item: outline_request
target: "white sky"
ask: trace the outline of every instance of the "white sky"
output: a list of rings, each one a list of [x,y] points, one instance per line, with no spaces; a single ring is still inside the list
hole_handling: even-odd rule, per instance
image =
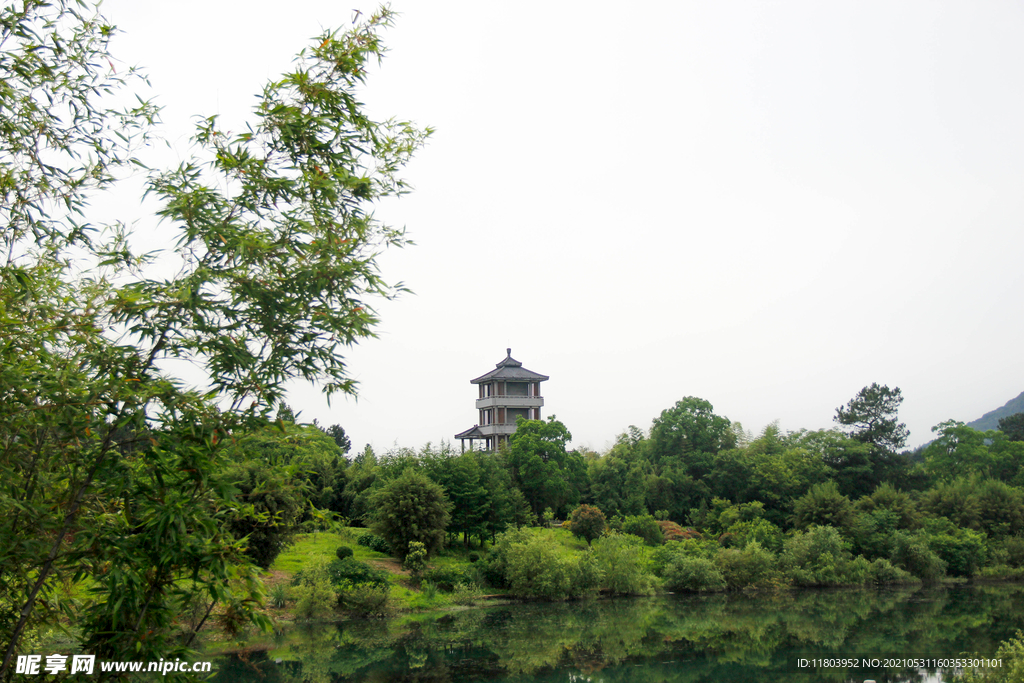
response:
[[[330,408],[316,388],[297,384],[289,400],[306,420],[343,424],[357,450],[369,442],[378,450],[448,440],[477,421],[471,379],[491,370],[509,347],[525,367],[544,374],[545,417],[554,413],[574,434],[573,444],[603,450],[631,423],[647,430],[653,418],[685,395],[705,397],[718,412],[756,432],[775,419],[787,430],[830,427],[835,410],[871,381],[902,388],[911,446],[931,439],[930,427],[946,419],[973,420],[1024,391],[1020,359],[1024,191],[1024,5],[1010,2],[696,2],[398,2],[399,24],[384,37],[392,50],[362,96],[372,114],[435,126],[437,133],[404,174],[416,192],[377,209],[384,221],[406,227],[417,246],[384,255],[384,278],[403,281],[417,293],[380,306],[380,337],[352,349],[349,368],[361,384],[359,401],[337,397]],[[288,2],[107,0],[103,12],[124,31],[112,50],[121,61],[146,67],[163,114],[165,135],[178,152],[156,157],[173,164],[186,153],[192,116],[220,114],[229,128],[245,120],[263,83],[281,73],[320,30],[349,24],[353,7],[372,12],[374,3],[295,0]],[[125,220],[146,215],[133,196],[122,204]]]

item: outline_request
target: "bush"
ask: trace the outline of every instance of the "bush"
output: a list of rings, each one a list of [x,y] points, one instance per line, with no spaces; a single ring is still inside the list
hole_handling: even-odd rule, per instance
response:
[[[778,552],[782,550],[782,531],[774,524],[762,518],[758,518],[748,521],[741,521],[734,524],[727,529],[726,533],[730,535],[731,543],[734,547],[742,548],[754,541],[760,543],[762,547],[773,552]]]
[[[303,572],[300,580],[294,591],[297,598],[295,609],[297,615],[306,619],[311,619],[329,614],[333,609],[339,597],[331,584],[326,558],[318,557],[311,561]]]
[[[413,576],[419,576],[426,568],[426,562],[427,554],[426,549],[423,543],[416,541],[409,542],[408,551],[402,564],[403,568],[411,572]]]
[[[877,584],[892,584],[911,583],[917,581],[910,573],[892,565],[887,559],[881,558],[877,558],[871,565],[871,576],[873,581]]]
[[[943,575],[945,571],[945,563],[938,555],[929,548],[926,538],[920,534],[912,534],[901,530],[894,535],[894,545],[893,554],[891,558],[893,563],[926,583],[933,583],[938,581]]]
[[[390,584],[379,585],[364,584],[350,587],[339,594],[339,603],[345,608],[360,616],[373,617],[381,617],[386,616],[388,609]]]
[[[596,590],[600,576],[593,553],[567,554],[558,546],[545,539],[527,534],[524,541],[520,536],[505,533],[506,538],[495,547],[500,559],[498,565],[504,567],[504,580],[513,596],[523,598],[536,598],[548,600],[563,600]]]
[[[388,584],[389,580],[388,572],[351,558],[333,560],[327,567],[327,572],[331,583],[335,586],[345,586],[368,585],[379,586]],[[305,572],[300,572],[296,578],[300,577]]]
[[[794,507],[794,517],[796,528],[805,529],[812,525],[829,526],[844,530],[850,528],[854,518],[854,506],[848,497],[840,493],[835,482],[830,481],[813,486],[804,496],[796,500]]]
[[[987,553],[986,538],[984,534],[968,529],[956,528],[948,519],[928,520],[926,526],[928,547],[945,563],[947,574],[963,578],[973,576],[985,562]]]
[[[467,584],[475,584],[477,583],[474,571],[466,567],[452,566],[444,566],[427,569],[422,574],[423,580],[432,582],[440,589],[446,592],[450,592],[454,590],[456,585],[460,583]]]
[[[799,532],[786,541],[782,562],[789,575],[798,585],[811,586],[855,585],[870,581],[870,564],[863,558],[857,558],[862,562],[858,563],[853,560],[845,542],[837,530],[830,526],[816,526],[803,533]]]
[[[282,608],[286,606],[287,602],[287,594],[283,584],[277,584],[271,589],[270,594],[271,604],[276,608]]]
[[[648,595],[654,592],[656,578],[647,570],[646,552],[639,539],[627,534],[613,534],[601,538],[594,546],[594,555],[600,575],[601,588],[616,594],[629,595]]]
[[[346,546],[339,546],[336,550],[336,555],[339,560],[343,560],[349,557],[353,557],[354,551],[350,547]]]
[[[765,586],[775,581],[778,577],[776,569],[777,560],[773,554],[763,548],[756,541],[751,543],[741,550],[735,549],[720,549],[715,558],[715,564],[724,578],[729,589],[741,589],[749,587]]]
[[[454,588],[451,599],[454,604],[467,606],[474,605],[480,598],[482,594],[478,587],[472,584],[458,583]]]
[[[380,553],[386,554],[390,554],[391,549],[386,540],[370,532],[366,532],[359,536],[357,540],[358,544]]]
[[[712,561],[701,557],[687,556],[679,554],[673,558],[665,569],[663,577],[667,588],[678,591],[691,591],[695,592],[724,590],[727,586],[725,578]]]
[[[662,530],[654,516],[648,515],[628,516],[623,519],[621,527],[621,532],[625,534],[630,534],[640,537],[647,544],[653,546],[664,544],[664,536]]]

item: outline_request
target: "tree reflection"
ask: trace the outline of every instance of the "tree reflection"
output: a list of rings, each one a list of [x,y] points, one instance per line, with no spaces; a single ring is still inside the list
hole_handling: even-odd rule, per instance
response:
[[[668,596],[552,604],[522,604],[433,615],[415,615],[387,621],[355,621],[294,631],[264,655],[235,656],[222,662],[215,680],[326,683],[351,680],[456,683],[473,680],[702,682],[707,681],[838,681],[874,679],[906,682],[924,680],[922,672],[797,668],[797,659],[885,656],[952,657],[965,652],[992,655],[999,643],[1024,626],[1024,587],[1004,585],[934,589],[801,591],[753,595]]]

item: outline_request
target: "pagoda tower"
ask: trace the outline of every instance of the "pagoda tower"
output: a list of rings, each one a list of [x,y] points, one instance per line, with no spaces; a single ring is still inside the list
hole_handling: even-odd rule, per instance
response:
[[[483,440],[487,450],[495,450],[516,431],[516,419],[521,416],[526,419],[541,420],[541,407],[545,404],[540,391],[540,383],[550,378],[522,367],[522,363],[512,358],[510,347],[507,351],[507,357],[497,364],[494,370],[472,380],[472,384],[478,385],[478,397],[475,405],[479,413],[479,422],[474,427],[454,436],[462,442],[463,451],[467,439],[472,450],[475,440]]]

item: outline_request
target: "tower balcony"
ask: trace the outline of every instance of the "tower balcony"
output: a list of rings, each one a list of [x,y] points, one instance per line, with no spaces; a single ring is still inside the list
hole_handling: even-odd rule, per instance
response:
[[[482,425],[478,427],[481,434],[488,437],[495,436],[509,436],[515,433],[517,425],[508,423],[493,423],[488,425]]]
[[[497,407],[518,408],[538,408],[544,406],[544,399],[540,396],[522,396],[500,395],[495,395],[476,400],[476,406],[477,410]]]

